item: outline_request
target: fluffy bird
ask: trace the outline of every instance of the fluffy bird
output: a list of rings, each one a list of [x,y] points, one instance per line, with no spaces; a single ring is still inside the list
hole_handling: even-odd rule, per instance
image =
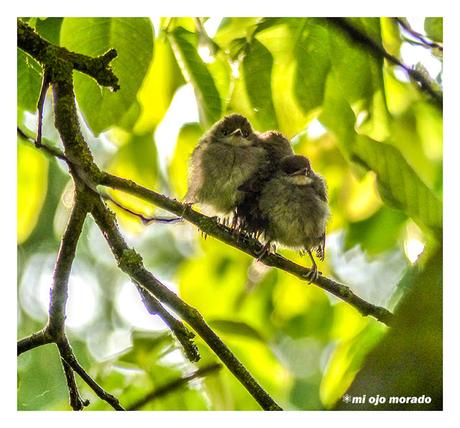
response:
[[[288,139],[279,132],[275,131],[268,131],[258,135],[256,144],[265,150],[267,156],[268,162],[262,164],[258,171],[239,187],[239,190],[244,191],[245,195],[236,208],[236,216],[238,220],[238,226],[240,231],[244,231],[256,238],[263,232],[266,226],[266,222],[259,209],[259,204],[260,192],[265,184],[279,168],[282,159],[287,156],[294,155],[292,147]]]
[[[316,249],[317,258],[324,259],[326,225],[329,215],[327,192],[325,180],[313,171],[309,161],[305,156],[293,155],[284,158],[280,163],[279,168],[272,178],[264,184],[259,197],[258,206],[264,225],[265,252],[270,249],[271,243],[275,243],[288,248],[298,249],[309,254],[312,262],[312,268],[307,278],[312,282],[318,278],[318,269],[312,254],[312,250]]]
[[[189,204],[198,203],[204,205],[207,210],[216,215],[228,216],[234,212],[237,206],[245,196],[245,192],[239,190],[239,186],[246,182],[260,170],[265,168],[269,161],[267,153],[258,142],[258,136],[254,132],[250,123],[244,116],[237,114],[232,114],[215,123],[212,127],[200,140],[197,146],[192,153],[189,166],[188,191],[185,197],[185,202]]]

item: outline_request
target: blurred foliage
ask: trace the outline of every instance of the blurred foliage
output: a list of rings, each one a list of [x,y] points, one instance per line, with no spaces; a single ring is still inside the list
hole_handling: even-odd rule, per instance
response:
[[[186,191],[187,161],[203,131],[226,113],[235,111],[247,116],[257,130],[278,129],[290,139],[296,152],[308,156],[316,170],[327,179],[332,216],[328,226],[326,260],[319,264],[324,275],[335,278],[372,303],[397,310],[397,321],[392,329],[358,314],[352,307],[317,288],[281,272],[264,267],[246,255],[210,237],[206,240],[189,224],[142,226],[138,220],[113,207],[128,243],[140,251],[147,268],[198,310],[282,408],[303,410],[347,407],[339,400],[351,385],[350,394],[432,395],[432,409],[441,407],[441,318],[442,148],[442,113],[423,92],[384,61],[350,42],[332,22],[322,18],[158,18],[31,18],[27,20],[43,38],[79,53],[98,56],[115,47],[119,55],[112,63],[122,89],[114,94],[81,73],[74,72],[75,92],[82,119],[82,131],[99,165],[104,169],[181,200]],[[146,312],[134,287],[120,271],[93,219],[87,218],[70,281],[68,329],[73,348],[89,373],[127,407],[161,385],[218,360],[200,338],[195,338],[203,359],[197,364],[189,363],[163,323]],[[72,202],[69,175],[60,162],[46,157],[28,142],[18,141],[18,337],[23,337],[44,326],[54,259]],[[22,410],[69,409],[65,381],[56,350],[48,345],[20,356],[18,364],[18,408]],[[256,410],[260,407],[225,367],[218,372],[192,382],[144,406],[152,410]],[[36,131],[36,107],[41,81],[40,65],[18,49],[18,126],[32,134]],[[354,18],[349,22],[397,57],[405,40],[404,30],[389,18]],[[45,143],[60,146],[48,94],[44,119]],[[111,195],[132,209],[148,214],[159,211],[145,201],[114,191]],[[426,38],[442,42],[442,18],[425,19]],[[91,400],[90,410],[110,409],[78,378],[81,394]],[[293,251],[280,251],[298,264],[307,262]],[[185,120],[185,109],[195,110],[197,121]],[[185,99],[183,88],[192,88],[193,100]],[[440,61],[439,52],[433,52],[433,59]]]

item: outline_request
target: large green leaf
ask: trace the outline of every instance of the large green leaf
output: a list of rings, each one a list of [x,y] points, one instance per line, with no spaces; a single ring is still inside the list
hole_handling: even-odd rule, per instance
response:
[[[213,77],[205,64],[197,52],[198,44],[198,35],[179,26],[169,33],[171,43],[183,72],[187,79],[193,86],[197,101],[200,116],[200,120],[205,127],[209,127],[215,122],[220,119],[222,112],[222,105],[220,95]]]
[[[242,65],[246,89],[251,105],[255,112],[256,127],[261,130],[274,129],[278,128],[275,110],[272,99],[272,94],[271,79],[273,63],[273,57],[269,50],[261,43],[255,39],[247,48]]]
[[[321,105],[323,101],[327,75],[330,68],[330,59],[327,51],[324,47],[328,39],[328,34],[325,27],[314,23],[309,20],[305,22],[300,30],[297,42],[294,46],[294,50],[297,65],[295,79],[295,95],[299,104],[305,112],[309,112],[313,109]]]
[[[135,101],[137,93],[148,69],[153,53],[153,28],[149,19],[145,18],[64,18],[61,29],[61,45],[75,52],[95,56],[101,55],[113,47],[117,50],[118,57],[112,61],[113,70],[119,81],[121,89],[115,93],[111,92],[108,88],[101,88],[92,78],[76,72],[74,78],[76,95],[79,106],[85,117],[87,123],[96,135],[116,124],[130,108]]]
[[[28,111],[33,112],[37,109],[37,104],[40,92],[42,76],[41,75],[41,67],[31,56],[18,49],[17,52],[17,97],[18,107]]]
[[[439,232],[442,227],[442,205],[440,201],[418,176],[402,155],[398,149],[388,144],[376,142],[364,136],[358,136],[353,144],[352,153],[354,159],[376,173],[378,181],[380,194],[388,204],[403,210],[419,224]]]

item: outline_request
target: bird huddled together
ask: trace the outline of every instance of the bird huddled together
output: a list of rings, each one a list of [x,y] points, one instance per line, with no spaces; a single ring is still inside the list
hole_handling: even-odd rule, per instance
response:
[[[188,189],[185,199],[186,204],[198,203],[206,207],[208,213],[228,219],[232,218],[232,225],[239,233],[244,232],[256,238],[261,238],[265,244],[261,256],[267,252],[275,245],[297,249],[310,255],[312,265],[308,279],[313,282],[318,276],[318,269],[311,250],[315,250],[318,258],[323,260],[325,252],[325,233],[329,212],[325,180],[313,170],[307,157],[295,154],[288,139],[279,132],[271,131],[261,133],[254,131],[247,118],[238,114],[231,114],[218,121],[205,133],[192,153],[189,166]]]

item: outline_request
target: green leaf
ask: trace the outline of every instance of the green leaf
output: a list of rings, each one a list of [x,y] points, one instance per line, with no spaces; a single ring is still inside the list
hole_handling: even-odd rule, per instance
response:
[[[194,89],[199,111],[200,118],[200,122],[207,128],[220,119],[222,112],[222,105],[219,92],[212,76],[206,65],[197,52],[198,44],[198,35],[179,26],[169,33],[171,43],[183,73],[186,78],[192,85]]]
[[[327,79],[323,106],[323,110],[319,117],[320,122],[332,131],[336,136],[338,143],[343,150],[344,154],[348,155],[350,146],[356,135],[354,127],[356,119],[355,115],[349,104],[339,89],[338,83],[333,74],[329,74]]]
[[[141,112],[134,129],[136,133],[145,133],[153,131],[157,125],[163,118],[169,107],[177,88],[185,83],[171,47],[167,39],[163,37],[158,37],[155,42],[155,50],[154,57],[143,83],[138,93],[138,99],[141,106]]]
[[[131,349],[119,357],[118,361],[137,365],[147,371],[154,367],[160,357],[172,350],[174,347],[174,340],[169,331],[165,332],[157,332],[133,331],[132,336],[132,341],[133,345]]]
[[[46,195],[48,183],[48,161],[44,155],[38,150],[28,143],[18,141],[18,152],[17,156],[18,162],[17,180],[18,192],[17,209],[18,221],[17,225],[18,243],[23,243],[30,235],[36,226]]]
[[[202,129],[198,123],[187,123],[182,126],[177,140],[173,157],[168,170],[170,183],[173,191],[173,194],[180,198],[184,196],[187,190],[187,168],[189,159],[191,154],[203,133]]]
[[[260,332],[255,329],[255,328],[244,322],[238,321],[219,319],[215,319],[210,321],[209,322],[210,326],[215,329],[220,331],[225,334],[234,335],[240,336],[259,341],[266,342],[266,340]]]
[[[372,255],[374,255],[389,250],[394,249],[397,245],[400,238],[401,229],[407,217],[399,211],[383,206],[377,212],[365,220],[349,223],[347,232],[345,238],[344,249],[347,250],[359,244],[363,250]]]
[[[420,225],[430,228],[439,233],[442,227],[442,205],[440,201],[419,177],[401,154],[398,149],[388,144],[376,142],[364,136],[358,136],[352,146],[353,159],[362,164],[376,173],[381,196],[388,204],[402,210]]]
[[[424,29],[429,38],[435,41],[443,42],[443,17],[430,17],[425,19],[424,25]]]
[[[137,93],[148,69],[153,53],[153,28],[149,19],[145,18],[64,18],[61,29],[61,45],[75,52],[93,56],[101,55],[113,47],[117,50],[118,56],[111,62],[114,73],[119,79],[121,89],[115,93],[111,92],[108,88],[102,88],[90,77],[76,72],[74,78],[76,96],[80,108],[89,126],[95,135],[117,124],[135,101]]]
[[[243,74],[247,93],[252,107],[256,113],[255,116],[255,125],[259,130],[278,129],[278,124],[272,98],[272,90],[271,81],[273,62],[273,57],[269,50],[255,38],[252,43],[247,46],[247,50],[242,63]]]
[[[19,49],[17,51],[17,84],[18,106],[24,110],[32,112],[37,111],[37,104],[40,93],[42,77],[42,71],[40,65],[30,56]]]
[[[315,25],[310,21],[306,21],[300,30],[298,41],[294,46],[294,53],[296,58],[295,95],[299,104],[304,111],[308,113],[313,109],[321,105],[323,101],[327,76],[331,67],[330,60],[328,53],[324,46],[328,39],[328,34],[326,28],[321,25]]]
[[[55,45],[59,45],[60,41],[60,31],[63,19],[64,18],[52,17],[51,18],[39,19],[37,20],[35,28],[39,35]]]

